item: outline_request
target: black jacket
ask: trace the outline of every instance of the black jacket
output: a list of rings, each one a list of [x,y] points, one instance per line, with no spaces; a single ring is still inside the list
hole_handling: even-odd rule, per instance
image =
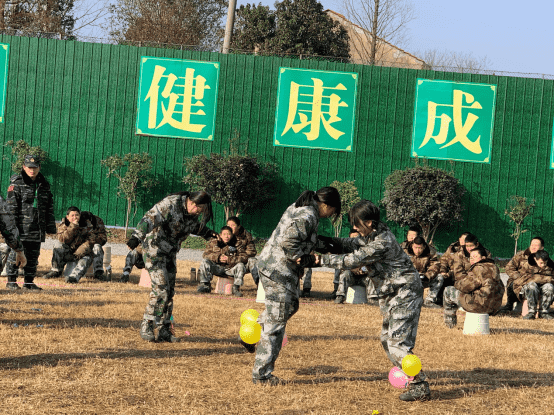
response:
[[[9,212],[14,218],[22,241],[37,242],[44,242],[46,234],[55,234],[57,231],[54,214],[53,205],[53,196],[48,181],[40,172],[34,182],[23,170],[19,173],[11,177],[6,199]],[[33,206],[36,198],[36,207]]]

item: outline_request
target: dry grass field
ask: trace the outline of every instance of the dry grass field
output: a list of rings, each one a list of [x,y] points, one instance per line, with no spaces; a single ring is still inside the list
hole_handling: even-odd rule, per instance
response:
[[[391,366],[378,339],[381,322],[378,307],[363,305],[337,305],[324,298],[332,290],[332,275],[314,272],[313,280],[315,297],[301,302],[300,310],[287,327],[289,341],[277,361],[275,375],[291,381],[288,385],[276,387],[253,385],[250,378],[254,355],[247,353],[237,341],[240,314],[250,307],[263,311],[263,305],[255,302],[255,287],[249,275],[244,289],[245,297],[240,299],[212,294],[198,296],[195,284],[188,282],[192,262],[179,262],[174,312],[177,334],[184,337],[180,343],[148,343],[141,340],[138,331],[149,290],[132,284],[105,283],[83,280],[78,286],[71,286],[60,280],[35,280],[45,288],[41,293],[7,292],[3,283],[0,304],[0,395],[3,414],[370,414],[513,414],[554,413],[554,370],[552,366],[554,323],[542,320],[526,322],[513,317],[495,317],[490,320],[492,334],[488,336],[464,336],[462,332],[464,317],[460,312],[458,328],[450,331],[443,325],[440,311],[423,308],[415,352],[421,359],[432,389],[432,399],[427,402],[405,403],[398,400],[399,391],[389,384],[387,376]],[[42,251],[39,271],[46,272],[52,251]],[[124,257],[113,257],[114,271],[122,270]]]

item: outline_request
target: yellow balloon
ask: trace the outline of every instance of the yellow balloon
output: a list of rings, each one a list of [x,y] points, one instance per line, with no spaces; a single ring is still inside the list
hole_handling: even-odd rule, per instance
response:
[[[410,354],[412,355],[406,355],[402,360],[402,369],[405,374],[409,376],[415,376],[422,370],[422,365],[420,359],[416,355]]]
[[[241,325],[245,324],[248,322],[256,322],[259,316],[259,312],[253,309],[249,309],[244,311],[241,315],[240,320]]]
[[[258,323],[252,322],[248,322],[242,325],[239,333],[241,338],[244,342],[249,344],[253,344],[257,343],[260,339],[261,335],[261,327]]]

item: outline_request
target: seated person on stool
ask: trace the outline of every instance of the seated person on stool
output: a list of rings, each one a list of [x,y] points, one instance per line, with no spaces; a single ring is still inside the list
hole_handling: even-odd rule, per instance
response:
[[[447,327],[454,328],[457,323],[456,311],[460,306],[467,312],[482,314],[495,314],[501,306],[504,293],[504,286],[500,278],[500,272],[493,259],[487,258],[487,251],[481,245],[470,251],[470,266],[467,270],[460,261],[454,262],[454,273],[455,279],[454,286],[446,287],[444,293],[444,321]]]
[[[243,284],[243,280],[248,259],[246,252],[246,248],[243,244],[239,243],[233,233],[232,229],[228,226],[223,226],[220,232],[220,239],[212,239],[203,254],[203,258],[198,271],[200,282],[197,288],[198,292],[208,293],[211,292],[211,281],[214,275],[222,277],[234,277],[234,284],[232,290],[233,296],[242,297],[240,288]]]
[[[437,303],[436,299],[441,285],[438,275],[440,270],[440,263],[435,252],[432,252],[429,246],[422,236],[417,236],[407,248],[405,251],[408,255],[414,266],[420,275],[421,281],[424,287],[425,288],[429,287],[429,292],[424,302],[425,305],[433,307],[440,307]]]
[[[89,221],[80,221],[80,211],[77,207],[71,206],[67,211],[66,216],[59,225],[57,234],[58,240],[54,245],[51,271],[46,274],[43,278],[55,278],[60,277],[66,264],[70,262],[78,261],[76,266],[71,273],[66,279],[66,283],[78,283],[92,263],[92,249],[95,239],[92,235],[92,223]]]
[[[358,285],[366,287],[368,298],[368,303],[376,303],[378,300],[374,285],[372,281],[369,277],[369,270],[365,267],[348,270],[341,270],[339,277],[339,282],[335,300],[335,303],[340,304],[345,302],[347,287]],[[349,233],[349,238],[358,238],[361,234],[352,228]]]
[[[93,245],[92,249],[93,259],[92,263],[94,276],[94,279],[105,280],[103,264],[104,260],[104,252],[103,247],[107,242],[107,232],[103,220],[97,216],[88,211],[81,211],[80,222],[84,223],[89,222],[92,224],[92,231],[89,240]]]
[[[125,264],[122,275],[119,282],[123,283],[127,283],[129,281],[129,277],[132,270],[133,266],[135,266],[139,269],[144,269],[145,265],[143,257],[143,252],[142,245],[138,245],[135,249],[129,251],[126,257]]]
[[[518,296],[514,291],[513,286],[513,282],[527,272],[530,266],[529,263],[529,257],[539,251],[544,249],[544,240],[540,237],[534,237],[531,241],[530,245],[526,250],[518,251],[505,267],[505,271],[509,278],[506,284],[507,303],[499,310],[499,313],[511,313],[514,307],[514,303],[520,302]]]
[[[528,312],[522,319],[528,320],[535,319],[536,312],[539,311],[539,318],[553,320],[554,316],[549,314],[549,310],[554,298],[554,263],[550,258],[548,252],[540,250],[530,255],[528,261],[528,265],[522,275],[513,281],[513,289],[518,295],[520,301],[527,300]]]
[[[231,228],[233,232],[233,234],[237,239],[237,243],[245,246],[247,256],[248,260],[245,265],[245,274],[251,273],[253,278],[256,285],[257,286],[259,282],[259,277],[257,271],[256,263],[256,259],[257,251],[251,234],[242,226],[239,217],[234,216],[227,219],[227,226]]]

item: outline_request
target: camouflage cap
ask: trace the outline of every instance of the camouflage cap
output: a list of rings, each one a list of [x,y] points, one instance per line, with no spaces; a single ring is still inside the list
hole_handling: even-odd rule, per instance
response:
[[[26,155],[24,161],[24,166],[29,167],[40,167],[40,159],[37,157],[33,155]]]

